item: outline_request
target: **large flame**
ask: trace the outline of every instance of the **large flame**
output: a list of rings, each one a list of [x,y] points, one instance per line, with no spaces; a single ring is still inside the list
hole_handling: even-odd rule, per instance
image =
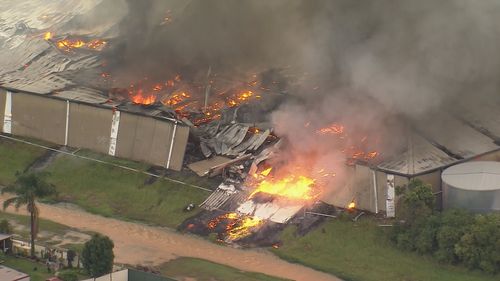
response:
[[[242,238],[247,236],[252,233],[252,230],[256,227],[262,224],[263,220],[257,217],[243,217],[241,220],[230,229],[228,230],[227,234],[229,239],[234,241]]]
[[[279,179],[265,179],[259,182],[256,186],[255,190],[250,194],[250,198],[254,197],[258,193],[263,193],[273,195],[277,195],[285,198],[297,200],[308,200],[316,198],[318,196],[317,191],[314,187],[315,180],[306,176],[291,174]]]
[[[132,102],[136,104],[148,105],[153,104],[156,100],[156,95],[152,94],[147,94],[141,89],[140,89],[135,92],[131,91],[132,92],[129,92]]]
[[[208,229],[213,230],[222,223],[226,223],[224,230],[224,233],[227,239],[228,240],[233,241],[238,240],[247,236],[250,235],[255,228],[259,226],[263,223],[263,220],[257,217],[242,215],[238,213],[233,212],[221,215],[209,221],[207,225]]]

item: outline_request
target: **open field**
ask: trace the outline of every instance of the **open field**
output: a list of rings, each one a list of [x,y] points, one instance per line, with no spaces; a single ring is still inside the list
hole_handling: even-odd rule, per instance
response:
[[[123,219],[140,220],[157,225],[175,227],[185,219],[195,214],[195,212],[184,212],[184,208],[190,203],[200,204],[209,193],[205,191],[181,184],[162,179],[157,180],[151,184],[147,183],[149,176],[100,163],[65,155],[61,155],[45,170],[50,173],[49,179],[56,187],[59,193],[59,198],[76,204],[91,212],[105,216],[119,217]],[[149,167],[144,164],[113,159],[114,163],[140,170],[145,170]],[[110,161],[110,157],[92,153],[82,150],[79,154],[101,160]]]
[[[357,223],[336,220],[330,221],[304,237],[293,238],[294,227],[289,227],[283,235],[284,245],[273,252],[283,259],[299,263],[351,280],[455,280],[462,281],[497,280],[497,276],[491,276],[477,272],[471,272],[459,267],[438,265],[433,259],[397,250],[385,240],[385,236],[372,220],[364,219]],[[175,227],[186,218],[197,212],[184,213],[183,208],[191,202],[199,205],[209,193],[186,185],[160,179],[151,184],[149,176],[100,163],[65,155],[59,155],[45,170],[51,173],[49,180],[56,185],[60,193],[58,199],[76,204],[88,211],[105,216],[138,221],[161,226]],[[44,152],[24,144],[5,144],[0,141],[0,152],[8,162],[13,161],[15,168],[10,167],[8,172],[1,172],[5,165],[0,167],[0,180],[13,181],[15,174],[14,170],[24,170],[30,163]],[[144,171],[150,167],[145,164],[119,159],[82,150],[77,152],[78,155],[94,158]],[[179,173],[169,172],[167,176],[205,187],[213,187],[216,183],[210,180],[201,179],[186,172]],[[207,265],[202,262],[194,262],[203,270]],[[17,157],[17,152],[24,161],[10,160]],[[45,228],[42,222],[41,229]]]
[[[49,181],[55,185],[59,194],[55,201],[62,201],[76,204],[88,211],[105,216],[111,216],[128,220],[137,220],[161,226],[175,227],[188,217],[195,215],[197,211],[189,212],[183,212],[184,207],[190,203],[199,204],[208,196],[208,191],[164,179],[152,179],[148,175],[101,163],[63,154],[59,154],[47,167],[44,171],[49,172]],[[15,181],[17,171],[21,173],[27,169],[36,159],[44,154],[46,150],[26,144],[0,139],[0,185],[7,185]],[[80,156],[87,157],[142,171],[147,171],[151,167],[146,164],[112,157],[84,150],[80,150],[75,153]],[[188,172],[173,173],[169,171],[168,177],[195,185],[212,188],[216,186],[216,181],[209,179],[194,177]]]
[[[45,150],[37,147],[31,146],[16,142],[0,138],[0,185],[6,185],[10,184],[15,181],[16,177],[16,173],[22,173],[31,163],[45,152]]]
[[[218,245],[196,236],[183,234],[164,227],[158,227],[99,216],[65,205],[40,203],[38,206],[40,210],[40,217],[83,231],[99,232],[110,237],[113,241],[115,246],[114,250],[116,263],[123,264],[148,266],[155,267],[179,257],[191,257],[206,260],[250,272],[261,272],[268,275],[291,279],[300,280],[334,281],[338,280],[334,276],[282,260],[265,250],[253,249],[244,250]],[[0,198],[0,204],[9,196],[3,194]],[[15,212],[13,207],[6,210],[11,213]]]
[[[36,243],[51,247],[58,247],[68,249],[72,249],[80,252],[83,246],[83,243],[90,239],[92,233],[85,233],[61,224],[49,220],[41,219],[39,221],[39,231]],[[25,215],[6,213],[8,212],[0,212],[0,220],[7,219],[14,229],[14,235],[28,242],[30,238],[30,230],[29,217]]]
[[[206,280],[217,280],[224,281],[237,280],[250,281],[257,280],[274,281],[285,280],[258,273],[242,271],[231,267],[201,259],[193,258],[181,257],[163,264],[159,268],[163,275],[168,276],[174,276],[180,279],[185,278],[194,278],[199,281]],[[49,244],[55,240],[54,237],[64,237],[71,234],[75,235],[75,229],[49,220],[41,219],[40,224],[41,233],[37,241],[45,244]],[[24,272],[31,272],[35,280],[45,280],[44,278],[51,276],[46,271],[42,264],[35,263],[27,259],[10,257],[8,256],[2,258],[7,266],[10,266]],[[20,234],[24,239],[29,239],[29,232],[27,227],[29,224],[29,216],[0,212],[0,220],[7,219],[12,224],[18,226],[22,225],[26,226],[20,232],[17,226],[14,234]],[[76,249],[83,247],[83,240],[78,243],[63,245],[60,247]],[[38,267],[37,271],[33,271],[33,267]]]
[[[260,280],[265,281],[274,281],[285,280],[287,279],[282,279],[255,272],[247,272],[223,265],[200,259],[181,257],[166,263],[160,266],[160,271],[167,276],[172,276],[179,279],[186,278],[192,278],[198,281],[210,281],[214,280],[223,281],[230,281],[234,280],[247,281],[256,281]]]
[[[490,281],[499,280],[500,276],[493,276],[478,272],[472,272],[460,267],[440,265],[429,257],[425,257],[412,253],[400,251],[389,244],[383,231],[371,218],[363,218],[356,223],[349,221],[331,220],[305,236],[301,237],[294,237],[295,227],[289,226],[282,235],[284,244],[278,249],[271,250],[277,255],[287,260],[300,263],[335,275],[346,280],[376,281],[381,280],[401,280],[480,281]]]

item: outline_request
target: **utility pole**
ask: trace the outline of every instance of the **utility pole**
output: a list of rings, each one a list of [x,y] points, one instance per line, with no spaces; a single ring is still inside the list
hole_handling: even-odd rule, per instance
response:
[[[205,95],[204,106],[204,112],[206,113],[207,111],[208,101],[211,88],[211,83],[210,79],[211,71],[211,67],[210,65],[207,72],[206,81]]]

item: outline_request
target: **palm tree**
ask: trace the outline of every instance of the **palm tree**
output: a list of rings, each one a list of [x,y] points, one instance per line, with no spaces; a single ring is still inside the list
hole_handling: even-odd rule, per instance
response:
[[[38,233],[38,225],[39,211],[35,202],[37,198],[41,198],[52,195],[56,193],[55,187],[47,182],[45,179],[46,173],[28,173],[20,176],[14,184],[2,189],[1,193],[10,192],[8,193],[13,193],[17,196],[8,199],[4,201],[3,206],[4,210],[11,205],[14,205],[17,211],[22,205],[26,205],[27,210],[30,214],[31,253],[31,257],[35,257],[35,239]]]

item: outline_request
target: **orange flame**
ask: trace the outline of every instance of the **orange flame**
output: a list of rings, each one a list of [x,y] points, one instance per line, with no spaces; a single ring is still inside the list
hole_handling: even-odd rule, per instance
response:
[[[130,94],[132,102],[136,104],[148,105],[153,104],[156,100],[156,95],[152,94],[147,95],[146,93],[145,95],[142,89],[140,89],[134,94],[132,93]]]
[[[44,35],[44,40],[48,40],[52,39],[53,35],[52,32],[46,32]]]
[[[228,231],[228,238],[231,240],[237,240],[247,236],[252,233],[252,229],[253,229],[258,226],[263,222],[261,218],[255,217],[244,217],[236,224],[230,229]]]
[[[94,39],[90,41],[87,42],[81,39],[77,39],[68,38],[57,41],[56,44],[57,48],[67,52],[71,51],[74,49],[85,48],[98,51],[102,50],[102,49],[107,43],[106,41],[99,39]],[[47,34],[44,36],[47,37]]]
[[[318,130],[317,129],[317,133],[324,134],[334,134],[339,135],[344,133],[344,126],[339,124],[333,124],[328,127],[322,128]]]
[[[263,220],[257,217],[247,216],[242,215],[233,212],[221,215],[213,219],[208,222],[207,226],[210,230],[214,230],[222,221],[227,221],[225,228],[225,234],[229,240],[234,241],[242,238],[247,236],[252,233],[252,231],[263,223]]]
[[[289,175],[285,177],[278,180],[269,180],[265,179],[258,183],[256,189],[251,193],[249,197],[252,198],[255,194],[260,193],[264,193],[273,195],[277,195],[283,197],[294,200],[308,200],[316,198],[318,194],[317,193],[314,188],[315,180],[311,178],[304,176]]]
[[[260,98],[260,96],[254,96],[254,93],[251,91],[248,90],[240,92],[226,99],[226,105],[230,107],[234,107],[239,105],[250,100],[252,97],[256,98]]]
[[[272,170],[272,167],[268,168],[264,170],[261,172],[259,173],[264,176],[268,176]]]
[[[356,207],[356,203],[353,201],[351,201],[348,205],[348,209],[351,210],[355,209]]]
[[[181,92],[173,95],[168,99],[165,101],[162,102],[167,105],[172,106],[176,105],[191,97],[190,94],[189,94],[185,92]]]

